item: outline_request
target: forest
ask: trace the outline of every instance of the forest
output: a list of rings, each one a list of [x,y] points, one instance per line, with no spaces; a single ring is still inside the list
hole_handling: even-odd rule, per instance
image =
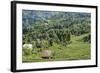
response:
[[[48,11],[30,10],[23,10],[22,13],[22,32],[23,32],[22,36],[23,42],[22,40],[23,45],[28,44],[32,44],[32,48],[27,47],[23,47],[22,50],[22,61],[25,62],[37,62],[52,61],[56,61],[73,60],[86,60],[91,58],[91,23],[91,15],[90,13],[74,12],[70,12],[52,11]]]

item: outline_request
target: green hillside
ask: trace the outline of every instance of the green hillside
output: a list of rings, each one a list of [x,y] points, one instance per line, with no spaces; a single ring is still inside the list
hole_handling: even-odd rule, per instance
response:
[[[22,60],[24,62],[38,62],[51,61],[55,61],[72,60],[86,60],[91,58],[91,30],[90,32],[91,26],[91,15],[90,13],[86,13],[70,12],[66,12],[48,11],[41,11],[27,10],[23,10],[22,14],[23,26],[23,45],[26,44],[32,44],[32,49],[24,48],[23,47],[22,53],[23,51]],[[46,52],[47,54],[51,52],[53,53],[51,55],[47,57],[48,56],[41,56],[45,53],[41,53],[45,50],[48,52]]]

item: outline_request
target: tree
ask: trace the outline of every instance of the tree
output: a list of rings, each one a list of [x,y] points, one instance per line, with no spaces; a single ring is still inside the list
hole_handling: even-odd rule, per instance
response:
[[[42,46],[41,47],[41,43],[40,39],[36,39],[36,46],[37,48],[41,48]]]

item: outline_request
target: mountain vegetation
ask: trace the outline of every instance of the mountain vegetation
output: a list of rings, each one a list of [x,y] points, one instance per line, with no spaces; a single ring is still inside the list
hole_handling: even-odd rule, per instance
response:
[[[23,33],[23,44],[32,44],[32,50],[28,49],[23,49],[24,54],[22,58],[23,58],[23,62],[34,62],[47,61],[64,60],[77,60],[86,59],[90,59],[90,52],[91,34],[91,15],[90,13],[74,12],[69,12],[51,11],[45,11],[27,10],[23,10],[22,13],[22,23],[23,29],[22,27]],[[48,59],[45,59],[41,57],[41,51],[43,50],[51,50],[53,53],[52,58]],[[29,55],[28,53],[29,50]],[[26,54],[24,53],[27,52]]]

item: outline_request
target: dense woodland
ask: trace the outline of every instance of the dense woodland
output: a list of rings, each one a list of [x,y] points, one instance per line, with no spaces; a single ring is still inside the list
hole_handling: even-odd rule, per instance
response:
[[[90,52],[91,34],[91,15],[90,13],[68,12],[50,11],[45,11],[23,10],[22,15],[23,33],[23,44],[32,44],[33,48],[30,52],[29,49],[25,49],[22,51],[26,54],[23,55],[23,61],[26,62],[33,62],[38,60],[39,61],[45,60],[40,58],[40,54],[41,50],[46,49],[52,50],[54,53],[54,55],[52,59],[51,60],[61,59],[64,60],[69,60],[76,59],[74,60],[81,59],[89,59],[90,57]],[[83,53],[81,57],[79,53],[79,57],[75,56],[78,52],[81,53],[85,50],[86,49],[85,53]],[[76,52],[70,51],[71,49],[72,51],[75,47],[76,51]],[[73,53],[73,55],[69,55],[67,52],[69,51],[71,53],[69,54]],[[80,46],[82,47],[82,46],[85,48],[81,49]],[[61,55],[63,56],[57,56],[57,54]],[[76,46],[79,45],[79,47]],[[82,45],[86,45],[84,46]],[[80,50],[82,51],[79,51]],[[63,53],[65,54],[62,54]]]

